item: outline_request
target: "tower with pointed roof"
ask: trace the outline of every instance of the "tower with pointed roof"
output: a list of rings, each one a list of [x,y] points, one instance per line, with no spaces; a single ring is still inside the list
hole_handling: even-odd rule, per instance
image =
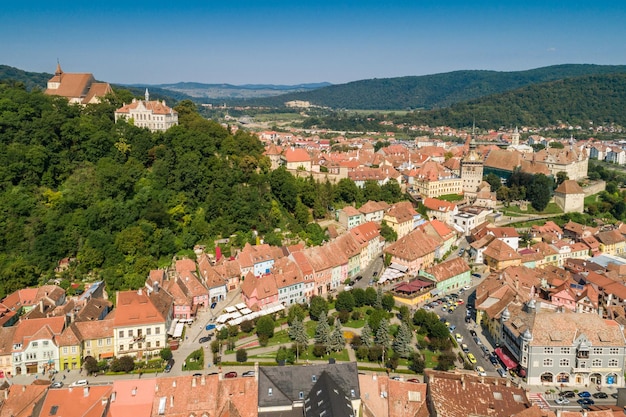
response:
[[[520,136],[518,129],[518,127],[516,126],[511,136],[512,146],[519,146],[519,142]]]
[[[484,161],[482,157],[473,149],[461,160],[461,176],[463,191],[464,194],[471,199],[476,197],[479,187],[483,179]]]

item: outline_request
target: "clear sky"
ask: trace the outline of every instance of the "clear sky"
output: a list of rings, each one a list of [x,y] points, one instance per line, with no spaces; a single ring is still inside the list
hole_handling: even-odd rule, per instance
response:
[[[139,83],[156,84],[177,82],[291,84],[318,82],[344,83],[364,79],[431,74],[466,69],[514,71],[567,63],[626,64],[626,0],[520,0],[516,1],[454,0],[390,0],[386,1],[354,0],[259,0],[149,1],[138,0],[6,1],[0,7],[0,63],[28,71],[54,73],[57,58],[65,72],[91,72],[99,80],[123,84]]]

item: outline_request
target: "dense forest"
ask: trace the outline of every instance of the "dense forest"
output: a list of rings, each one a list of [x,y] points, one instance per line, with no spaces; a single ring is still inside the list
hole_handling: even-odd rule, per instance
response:
[[[231,246],[238,247],[255,241],[257,234],[267,242],[278,245],[287,240],[319,244],[325,238],[321,227],[311,219],[327,217],[329,207],[349,203],[360,204],[368,199],[397,201],[403,197],[398,185],[369,184],[362,190],[347,178],[336,185],[315,182],[310,178],[296,178],[282,168],[271,172],[269,160],[262,154],[264,149],[257,137],[241,130],[236,133],[200,116],[193,102],[183,101],[176,107],[180,124],[163,133],[154,133],[125,122],[114,124],[113,111],[123,102],[131,102],[132,94],[125,90],[118,90],[99,104],[84,107],[69,104],[64,98],[44,95],[40,90],[28,91],[20,82],[0,83],[0,288],[0,298],[13,290],[42,282],[52,277],[58,260],[69,256],[77,259],[68,278],[79,280],[87,277],[105,279],[109,290],[138,287],[142,284],[149,270],[169,263],[176,253],[194,254],[191,250],[196,244],[205,244],[210,250],[216,238],[231,237]]]
[[[363,80],[322,88],[309,92],[288,94],[270,98],[231,103],[280,107],[288,100],[305,100],[315,105],[340,109],[391,110],[446,108],[454,104],[522,88],[526,86],[588,75],[626,73],[626,66],[567,64],[522,71],[507,72],[469,70],[421,76],[412,76],[382,79]]]
[[[375,130],[377,124],[383,120],[406,125],[449,126],[459,128],[468,128],[474,123],[478,129],[498,129],[504,126],[530,126],[543,127],[566,123],[588,127],[592,125],[611,125],[626,126],[626,114],[623,110],[626,106],[626,74],[613,74],[578,77],[529,86],[516,90],[463,103],[454,104],[448,108],[428,111],[417,111],[401,114],[388,113],[356,114],[352,112],[335,112],[326,116],[313,116],[303,121],[303,127],[335,130],[364,131]],[[384,128],[393,131],[393,127],[387,126]]]

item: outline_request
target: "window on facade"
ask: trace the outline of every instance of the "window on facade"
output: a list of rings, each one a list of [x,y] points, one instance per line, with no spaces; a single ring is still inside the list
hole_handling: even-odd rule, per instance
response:
[[[110,346],[112,342],[112,339],[111,338],[107,338],[106,340],[106,344]]]
[[[610,359],[608,362],[608,366],[611,367],[617,367],[618,365],[618,360],[616,359]]]
[[[592,363],[592,367],[601,367],[602,365],[602,360],[600,359],[593,359]]]
[[[158,339],[155,344],[157,346],[155,347],[160,347],[160,342]]]
[[[619,354],[619,348],[610,348],[609,352],[611,355],[615,355]]]
[[[149,340],[147,343],[146,341],[146,346],[147,348],[151,348],[151,343]]]
[[[160,334],[160,329],[159,327],[155,327],[155,334],[158,334],[156,335]]]
[[[32,342],[32,347],[38,347],[38,342]]]
[[[120,345],[119,347],[119,351],[124,351],[124,345]]]
[[[563,354],[570,354],[570,348],[568,347],[561,347],[560,349],[560,353]]]
[[[134,348],[134,344],[130,343],[132,344],[129,344],[129,350],[133,350]]]
[[[598,355],[603,353],[603,349],[600,347],[594,347],[593,349],[593,353],[594,355]]]
[[[133,337],[133,330],[131,329],[129,330],[128,331],[128,335],[129,337]]]
[[[544,353],[547,354],[553,354],[554,352],[553,348],[551,347],[544,347]]]
[[[71,349],[71,351],[73,354],[76,353],[76,346],[72,346]]]
[[[67,347],[63,347],[63,354],[67,354],[68,353],[68,349]]]
[[[142,349],[142,344],[140,341],[138,344],[138,349]]]
[[[151,335],[151,328],[147,328],[146,330],[146,334],[147,336]]]
[[[543,360],[543,366],[548,367],[553,366],[553,360],[551,358],[547,358]]]
[[[568,359],[562,358],[564,359],[560,359],[559,364],[562,367],[568,367],[570,362],[569,359]]]
[[[119,332],[119,337],[122,338],[124,337],[124,332],[125,331],[121,330]]]
[[[47,341],[43,341],[43,346],[48,346],[49,342],[50,341],[45,340]]]

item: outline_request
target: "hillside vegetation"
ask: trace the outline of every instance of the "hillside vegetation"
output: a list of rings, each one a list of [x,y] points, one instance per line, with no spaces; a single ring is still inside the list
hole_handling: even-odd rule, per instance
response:
[[[587,75],[618,73],[626,73],[626,66],[612,66],[568,64],[514,72],[480,71],[470,70],[421,76],[411,76],[394,78],[363,80],[318,89],[310,92],[288,94],[260,100],[248,100],[245,104],[258,105],[283,106],[285,101],[296,100],[305,100],[315,105],[329,107],[336,109],[367,109],[374,110],[429,109],[444,108],[453,104],[521,88],[528,85]]]

